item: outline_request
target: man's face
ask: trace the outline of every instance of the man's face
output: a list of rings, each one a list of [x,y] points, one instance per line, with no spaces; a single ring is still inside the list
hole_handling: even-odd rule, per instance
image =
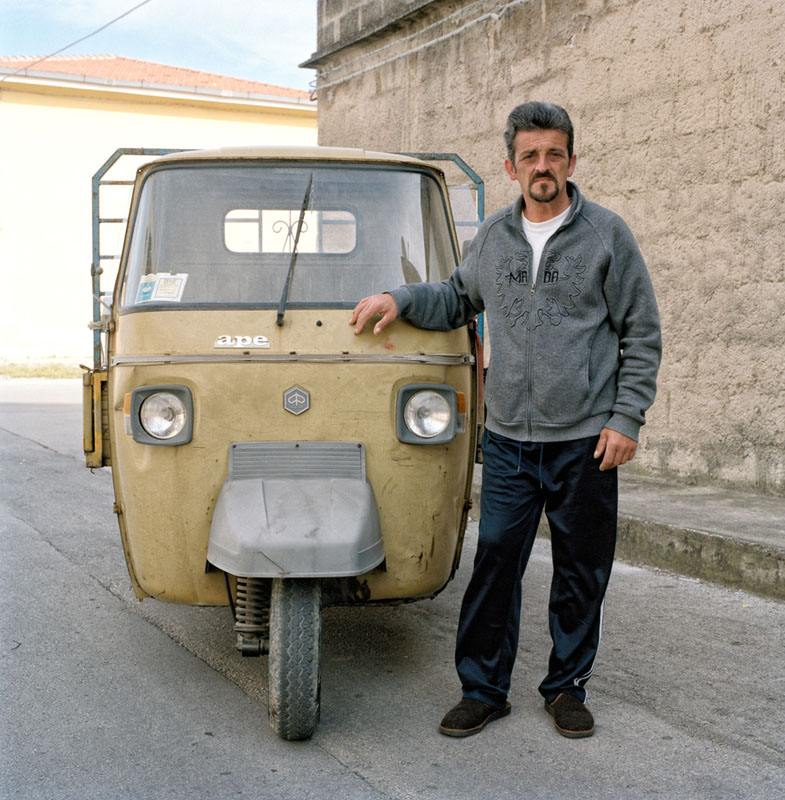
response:
[[[560,131],[547,129],[540,129],[532,131],[518,131],[514,141],[514,160],[505,159],[505,167],[510,179],[519,182],[527,208],[537,204],[563,206],[567,202],[566,181],[573,173],[576,161],[576,155],[568,156],[568,135]]]

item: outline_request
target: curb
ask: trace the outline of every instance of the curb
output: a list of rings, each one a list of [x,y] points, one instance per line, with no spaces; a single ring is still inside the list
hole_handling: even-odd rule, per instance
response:
[[[681,527],[619,514],[619,522],[616,557],[623,561],[660,568],[731,588],[779,600],[785,600],[785,548],[751,542],[711,532]]]

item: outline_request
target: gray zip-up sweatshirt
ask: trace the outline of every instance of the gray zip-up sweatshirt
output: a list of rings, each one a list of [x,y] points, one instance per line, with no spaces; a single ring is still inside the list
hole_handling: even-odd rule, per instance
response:
[[[443,331],[463,325],[473,316],[485,310],[493,352],[486,380],[486,428],[518,441],[562,441],[596,435],[606,426],[636,440],[646,412],[654,399],[661,349],[659,315],[649,275],[631,231],[618,215],[584,199],[574,183],[567,183],[572,203],[566,220],[544,246],[536,283],[531,283],[532,250],[522,230],[522,198],[489,217],[466,248],[461,264],[446,281],[436,284],[410,284],[390,292],[402,317],[419,327]]]

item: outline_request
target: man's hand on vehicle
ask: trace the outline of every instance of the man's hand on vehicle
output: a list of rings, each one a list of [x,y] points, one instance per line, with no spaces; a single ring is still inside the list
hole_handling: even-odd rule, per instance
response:
[[[636,441],[614,430],[603,427],[594,454],[595,459],[603,456],[599,469],[603,471],[615,468],[634,459],[637,447]]]
[[[376,315],[380,315],[381,319],[377,322],[373,330],[374,334],[378,334],[398,317],[398,307],[390,294],[377,294],[362,299],[355,308],[350,319],[349,324],[355,325],[354,334],[360,334],[366,323]]]

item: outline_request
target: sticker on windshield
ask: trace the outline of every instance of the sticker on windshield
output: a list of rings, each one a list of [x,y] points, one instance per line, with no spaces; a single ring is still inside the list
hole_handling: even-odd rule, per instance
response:
[[[180,302],[182,297],[186,282],[189,274],[181,273],[174,274],[168,273],[154,273],[144,276],[140,282],[136,298],[136,303],[157,302]]]
[[[154,289],[157,276],[154,273],[146,276],[140,282],[136,298],[136,303],[141,303],[150,301]]]

